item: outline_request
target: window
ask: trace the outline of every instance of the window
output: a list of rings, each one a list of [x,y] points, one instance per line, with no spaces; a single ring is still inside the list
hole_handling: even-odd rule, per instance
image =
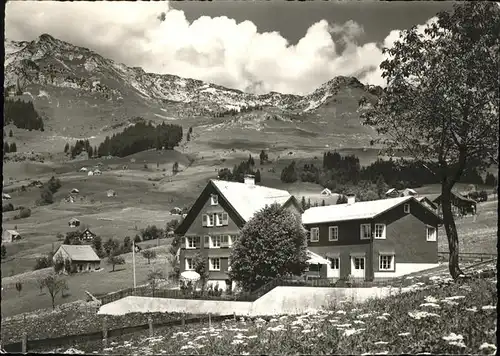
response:
[[[437,233],[436,228],[431,226],[427,226],[426,231],[427,229],[427,241],[436,241],[437,239]]]
[[[186,249],[195,249],[196,247],[196,237],[186,237]]]
[[[385,224],[375,224],[375,231],[374,238],[379,239],[385,239],[386,237],[386,228]]]
[[[186,258],[185,261],[185,270],[194,270],[194,266],[193,259],[191,258]]]
[[[211,243],[211,248],[220,248],[221,244],[221,236],[212,236],[211,239],[212,245]]]
[[[329,241],[338,241],[338,226],[330,226],[329,229]]]
[[[340,269],[340,258],[330,258],[331,265],[331,269],[338,270]]]
[[[371,225],[369,224],[361,224],[360,227],[360,238],[363,239],[370,239],[371,237]]]
[[[390,255],[380,255],[379,258],[379,270],[382,271],[393,271],[394,269],[394,256]]]
[[[354,257],[354,268],[357,270],[364,270],[365,268],[365,258],[363,257]]]
[[[228,224],[228,214],[224,212],[223,214],[222,212],[222,224],[223,226],[227,226]]]
[[[410,204],[404,204],[404,213],[410,213]]]
[[[214,215],[216,214],[208,214],[208,218],[207,225],[209,227],[213,227],[214,225],[215,216]]]
[[[219,271],[220,269],[220,258],[210,258],[210,270],[215,271]]]
[[[311,228],[310,233],[310,241],[313,242],[318,242],[319,240],[319,228]]]
[[[223,224],[222,213],[218,213],[214,214],[216,215],[216,226],[223,226]]]
[[[218,195],[211,195],[211,205],[218,205]]]

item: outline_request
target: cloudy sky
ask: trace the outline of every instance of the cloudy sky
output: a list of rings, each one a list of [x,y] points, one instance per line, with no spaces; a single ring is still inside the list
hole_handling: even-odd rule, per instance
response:
[[[355,76],[366,84],[385,85],[378,67],[383,59],[382,47],[391,45],[398,37],[399,31],[415,25],[423,28],[439,11],[452,9],[451,2],[327,2],[323,1],[289,2],[276,0],[248,2],[235,1],[191,2],[103,2],[11,1],[6,4],[5,37],[12,40],[32,40],[45,33],[73,44],[89,48],[104,56],[130,66],[139,66],[148,72],[170,74],[199,79],[230,87],[260,94],[271,91],[304,94],[312,91],[323,83],[338,75]]]

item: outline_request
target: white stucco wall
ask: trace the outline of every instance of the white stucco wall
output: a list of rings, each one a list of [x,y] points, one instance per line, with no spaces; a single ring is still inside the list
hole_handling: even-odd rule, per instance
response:
[[[374,272],[374,278],[388,278],[397,277],[429,269],[441,266],[437,262],[436,264],[414,263],[397,263],[396,261],[395,272]]]
[[[331,305],[342,301],[363,302],[370,298],[382,298],[397,293],[397,289],[384,287],[362,288],[326,288],[304,287],[277,287],[254,302],[247,302],[177,299],[142,297],[128,297],[102,306],[97,314],[118,315],[134,312],[184,312],[194,314],[201,314],[228,315],[233,314],[245,316],[259,316],[289,314],[298,314],[306,312],[312,312],[324,309]]]
[[[206,314],[211,313],[215,315],[225,315],[235,313],[238,315],[249,315],[252,302],[237,302],[229,301],[207,300],[172,299],[162,298],[140,297],[130,296],[102,306],[97,314],[117,315],[121,315],[132,312],[183,312],[193,314]]]

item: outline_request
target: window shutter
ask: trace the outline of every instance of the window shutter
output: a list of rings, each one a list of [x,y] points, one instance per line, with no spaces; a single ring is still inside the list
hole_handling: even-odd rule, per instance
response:
[[[201,238],[201,236],[196,236],[195,239],[195,244],[196,248],[200,248]]]
[[[207,214],[203,214],[202,217],[202,226],[206,227],[207,225],[208,218]]]
[[[210,236],[205,236],[204,239],[204,246],[205,248],[209,248],[210,244]]]
[[[222,225],[224,226],[228,225],[228,214],[226,213],[222,213]]]
[[[181,245],[180,247],[181,249],[185,249],[186,247],[186,238],[182,238],[184,239],[181,239]]]
[[[221,238],[221,247],[227,247],[228,245],[228,235],[222,235]]]

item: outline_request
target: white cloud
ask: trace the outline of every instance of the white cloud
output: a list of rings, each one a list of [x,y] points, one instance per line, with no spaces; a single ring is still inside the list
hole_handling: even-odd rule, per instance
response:
[[[366,84],[384,85],[378,66],[384,58],[381,48],[392,44],[398,37],[399,31],[391,31],[382,44],[370,43],[358,45],[356,40],[363,32],[363,27],[352,21],[341,24],[330,24],[325,20],[312,24],[296,45],[292,45],[278,32],[259,33],[255,25],[249,21],[239,23],[226,17],[200,17],[190,24],[182,11],[171,9],[167,2],[97,2],[11,1],[6,4],[5,32],[7,38],[15,40],[31,40],[44,33],[79,46],[87,47],[107,57],[130,66],[139,66],[149,72],[175,74],[184,77],[195,78],[234,88],[261,93],[272,91],[301,94],[310,92],[323,83],[338,75],[356,76]]]

